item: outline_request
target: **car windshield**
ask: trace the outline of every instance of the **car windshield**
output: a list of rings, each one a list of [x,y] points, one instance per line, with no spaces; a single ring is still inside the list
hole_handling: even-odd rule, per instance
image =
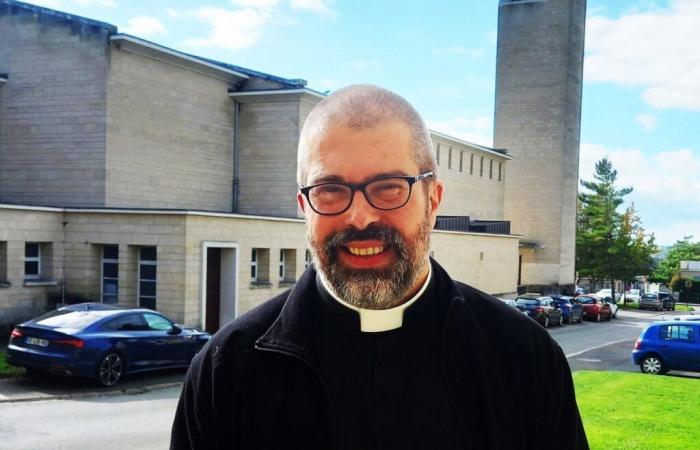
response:
[[[34,320],[36,324],[49,327],[60,328],[83,329],[104,317],[104,315],[85,311],[59,311],[61,310],[48,313]]]
[[[577,298],[577,300],[578,302],[584,304],[592,304],[596,303],[595,299],[590,297],[581,297],[581,296]]]
[[[530,305],[530,306],[534,305],[538,305],[540,304],[539,300],[535,299],[526,299],[520,298],[518,299],[517,300],[517,304],[522,306],[526,306]]]
[[[657,297],[656,294],[645,294],[640,298],[645,299],[654,299],[654,301]]]

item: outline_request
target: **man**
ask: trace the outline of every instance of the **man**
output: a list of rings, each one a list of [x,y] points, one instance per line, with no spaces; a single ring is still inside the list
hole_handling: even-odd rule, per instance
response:
[[[443,185],[439,180],[428,129],[414,108],[398,95],[374,86],[359,85],[340,89],[325,99],[309,114],[301,134],[298,157],[299,206],[304,213],[314,265],[305,272],[295,287],[233,321],[218,332],[193,361],[179,402],[172,433],[171,449],[377,449],[588,448],[575,400],[571,377],[565,357],[543,328],[482,292],[456,282],[429,256],[429,240],[443,193]]]

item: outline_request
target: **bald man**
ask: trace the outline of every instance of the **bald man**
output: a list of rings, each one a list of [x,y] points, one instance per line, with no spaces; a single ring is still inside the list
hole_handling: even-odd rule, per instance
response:
[[[539,325],[482,292],[455,281],[429,255],[430,235],[445,188],[438,177],[429,131],[417,111],[401,97],[377,86],[355,85],[337,91],[319,103],[306,120],[299,140],[297,201],[306,218],[307,237],[314,261],[294,287],[223,327],[194,359],[182,391],[172,431],[171,449],[429,449],[500,448],[563,449],[588,447],[576,404],[569,367],[559,347]]]

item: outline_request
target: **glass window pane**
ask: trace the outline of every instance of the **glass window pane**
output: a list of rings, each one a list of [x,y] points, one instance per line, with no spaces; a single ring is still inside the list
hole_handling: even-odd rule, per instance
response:
[[[118,293],[118,281],[113,279],[107,279],[103,280],[103,293],[109,295],[107,294],[112,294],[114,295]]]
[[[253,262],[257,261],[257,249],[252,249],[251,254],[251,261]]]
[[[168,320],[163,317],[156,314],[145,314],[143,315],[151,330],[162,331],[166,331],[172,329],[172,323]]]
[[[103,277],[114,278],[118,278],[118,263],[103,263]]]
[[[35,243],[25,243],[25,257],[39,257],[39,244]]]
[[[39,273],[39,263],[36,261],[26,261],[25,264],[25,275],[38,275]]]
[[[140,307],[155,310],[156,308],[156,299],[152,297],[140,297],[139,301]]]
[[[125,317],[120,318],[119,323],[118,330],[123,331],[140,331],[149,330],[145,322],[139,314],[132,314]]]
[[[140,252],[140,259],[143,261],[156,261],[156,247],[152,246],[148,246],[150,247],[141,247]]]
[[[103,295],[103,303],[111,304],[115,304],[118,302],[118,298],[117,295],[105,295],[107,294]]]
[[[152,281],[141,281],[140,284],[140,295],[144,296],[155,296],[156,294],[156,283]]]
[[[155,280],[156,278],[156,274],[157,270],[155,265],[140,265],[140,279],[143,280]]]
[[[103,259],[118,259],[119,254],[117,245],[104,245],[103,248]]]

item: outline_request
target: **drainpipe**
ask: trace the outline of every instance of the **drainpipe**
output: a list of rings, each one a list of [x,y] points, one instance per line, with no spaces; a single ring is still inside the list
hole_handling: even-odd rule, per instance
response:
[[[232,212],[237,214],[239,207],[239,161],[240,155],[239,142],[240,120],[240,103],[234,100],[233,146],[233,174],[232,197]]]

